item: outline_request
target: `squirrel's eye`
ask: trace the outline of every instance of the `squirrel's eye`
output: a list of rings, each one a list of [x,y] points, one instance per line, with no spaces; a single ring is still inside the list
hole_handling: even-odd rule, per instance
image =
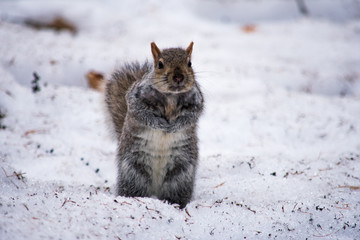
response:
[[[159,69],[163,69],[164,67],[163,63],[160,61],[159,60],[158,67]]]
[[[188,62],[188,67],[191,67],[192,65],[191,61]]]

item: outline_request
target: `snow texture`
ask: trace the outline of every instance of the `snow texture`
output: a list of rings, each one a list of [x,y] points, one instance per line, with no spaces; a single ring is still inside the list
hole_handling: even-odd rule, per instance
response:
[[[4,1],[0,5],[0,239],[332,239],[351,240],[360,239],[360,22],[360,1],[305,1],[309,10],[309,17],[300,16],[294,1],[204,1],[128,1]],[[151,59],[150,41],[155,41],[160,48],[186,46],[194,40],[193,64],[206,98],[206,111],[199,122],[200,156],[193,201],[183,210],[153,198],[127,198],[114,195],[116,175],[116,143],[111,137],[105,120],[103,95],[87,87],[85,74],[93,69],[107,75],[126,61]],[[25,20],[49,21],[56,16],[61,16],[73,22],[79,30],[75,35],[66,31],[56,32],[50,29],[37,30],[24,25]],[[35,78],[34,71],[40,79],[37,83],[31,83]],[[40,91],[32,91],[37,86]]]

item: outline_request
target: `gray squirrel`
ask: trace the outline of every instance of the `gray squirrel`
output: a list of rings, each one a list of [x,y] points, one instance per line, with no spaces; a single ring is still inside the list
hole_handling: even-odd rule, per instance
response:
[[[193,41],[186,49],[178,48],[172,48],[160,50],[153,41],[151,47],[154,63],[146,62],[142,65],[137,62],[125,65],[113,73],[111,79],[106,83],[105,98],[118,141],[117,161],[118,165],[117,194],[122,196],[133,197],[148,197],[155,196],[159,199],[180,205],[183,209],[192,198],[194,182],[198,159],[198,147],[197,128],[198,120],[204,108],[204,98],[194,74],[191,63],[191,57],[193,46]]]

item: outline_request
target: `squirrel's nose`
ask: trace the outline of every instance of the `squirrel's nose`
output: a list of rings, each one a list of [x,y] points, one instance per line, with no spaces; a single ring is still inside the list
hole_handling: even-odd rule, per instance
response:
[[[184,75],[182,74],[177,74],[173,76],[173,80],[177,83],[181,83],[184,79]]]

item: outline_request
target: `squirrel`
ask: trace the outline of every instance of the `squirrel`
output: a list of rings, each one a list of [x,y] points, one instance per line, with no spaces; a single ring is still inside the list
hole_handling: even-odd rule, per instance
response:
[[[114,72],[106,85],[105,94],[105,100],[110,117],[115,129],[115,134],[118,140],[117,161],[118,165],[117,194],[121,196],[132,197],[150,197],[154,196],[171,204],[178,204],[182,209],[191,201],[194,185],[194,181],[198,159],[198,145],[197,130],[198,120],[204,108],[204,99],[192,67],[191,57],[193,48],[193,41],[186,49],[178,48],[171,48],[160,50],[154,42],[151,42],[151,49],[154,62],[152,64],[147,61],[143,64],[136,62],[126,64],[118,70]]]

